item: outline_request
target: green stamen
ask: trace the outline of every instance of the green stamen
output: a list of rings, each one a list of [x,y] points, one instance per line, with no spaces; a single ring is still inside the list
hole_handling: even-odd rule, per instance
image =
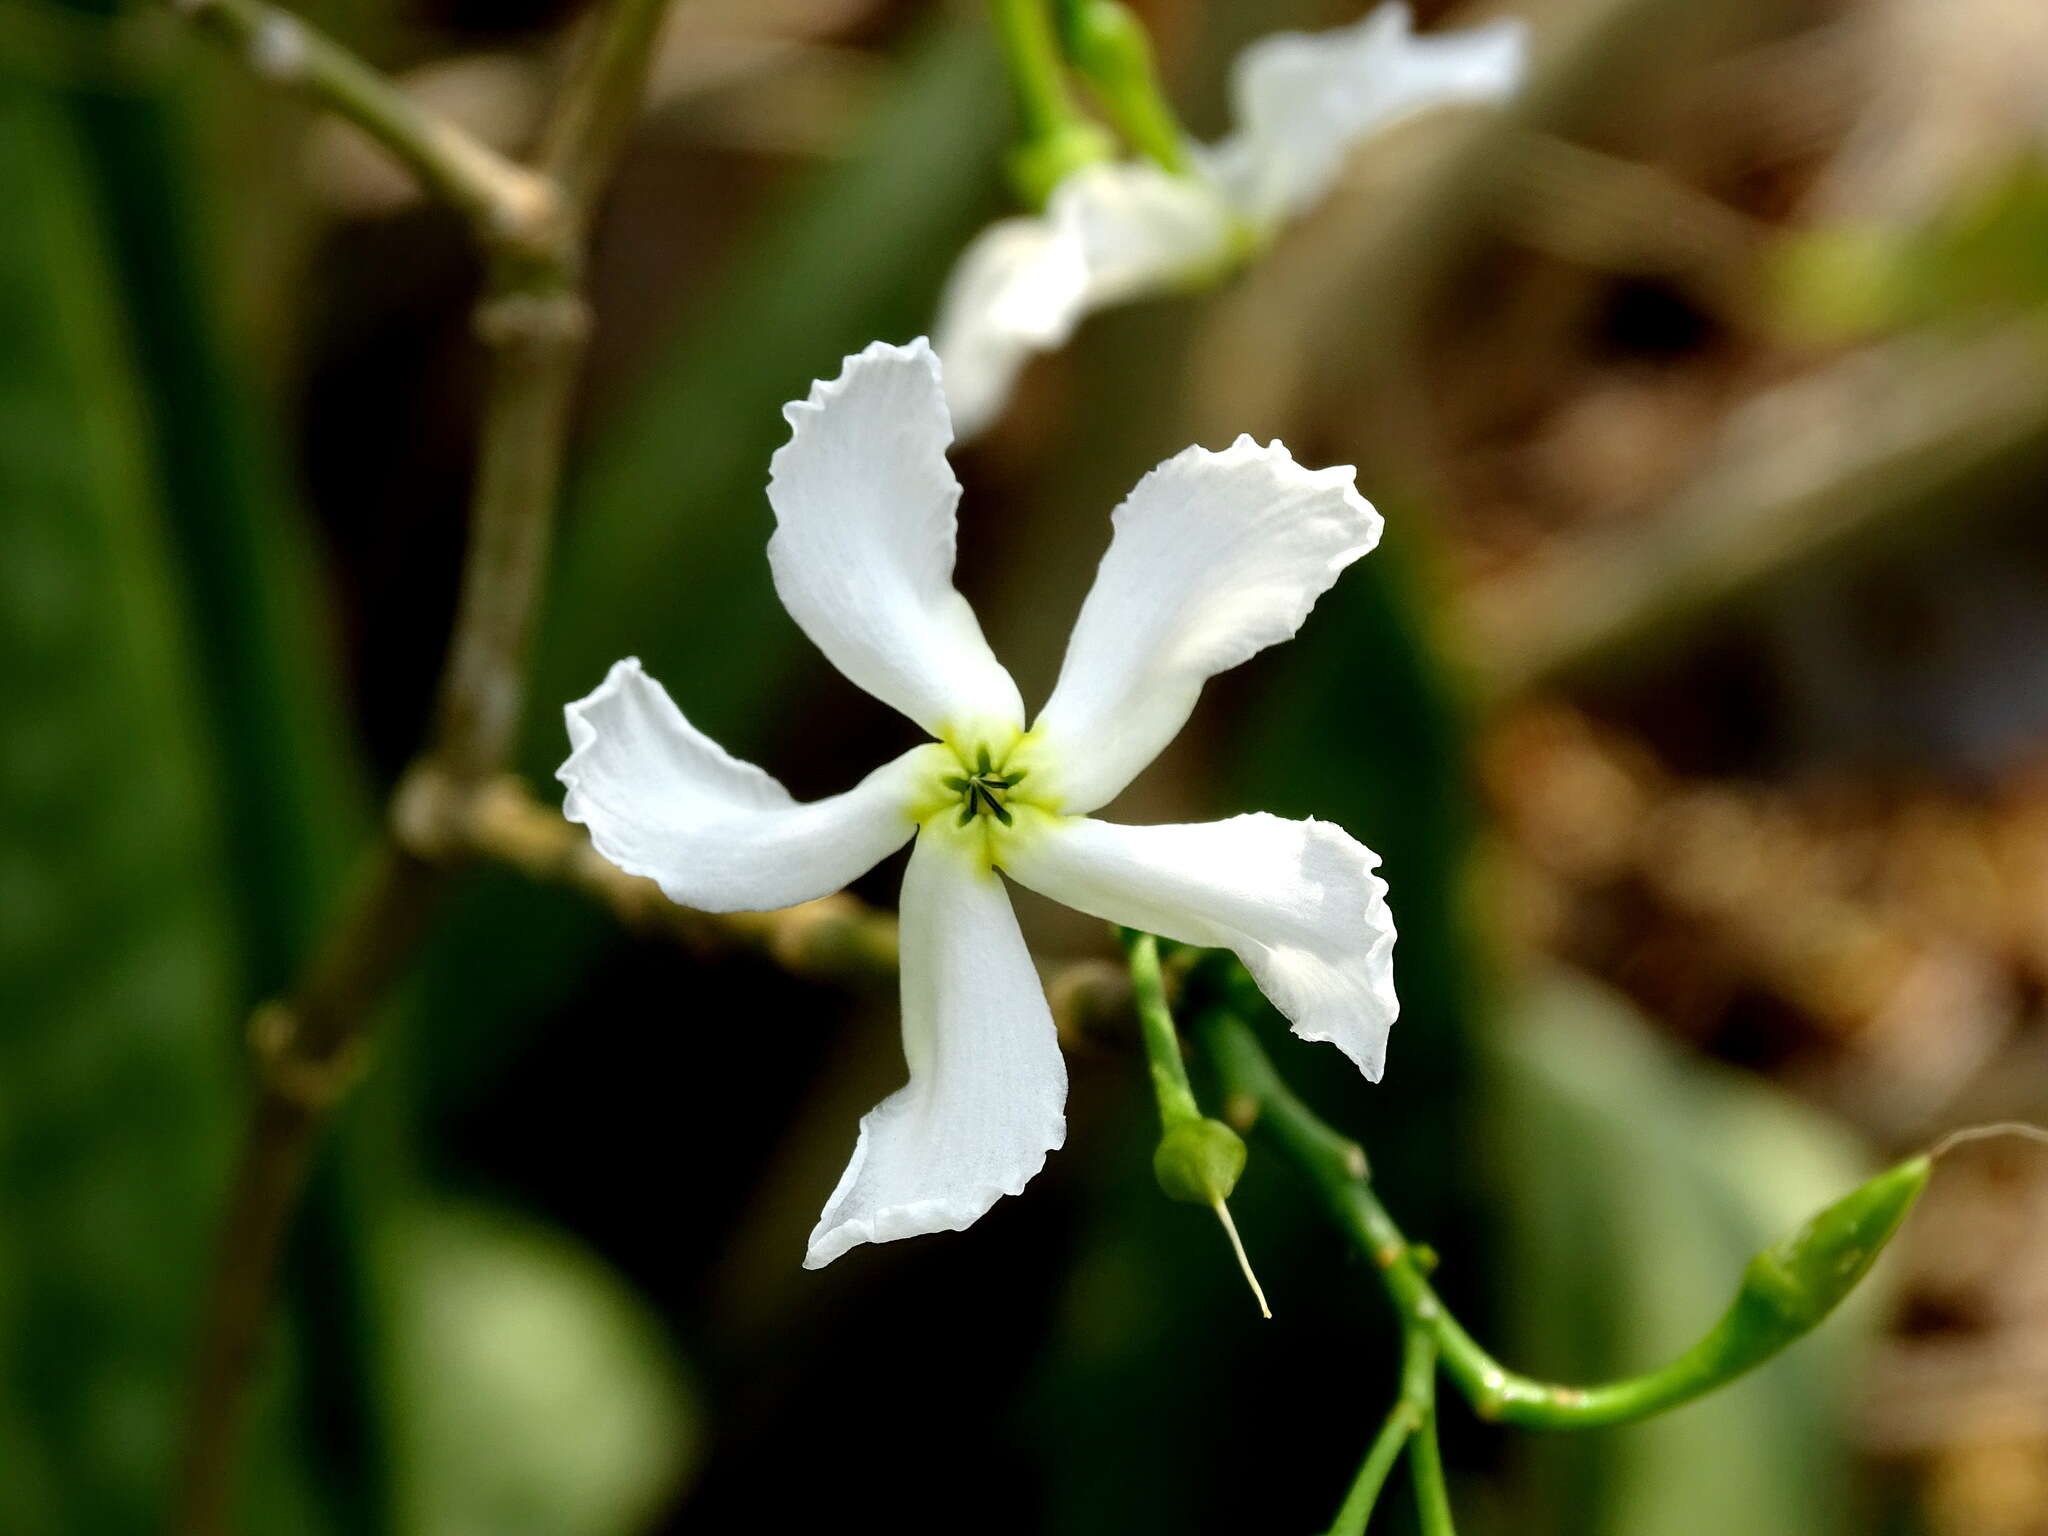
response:
[[[1026,775],[1023,769],[1013,772],[996,764],[993,749],[985,742],[976,744],[973,754],[974,768],[962,774],[944,776],[939,781],[948,791],[959,796],[962,802],[956,824],[965,828],[978,816],[987,814],[1006,828],[1015,824],[1015,817],[1003,799]]]

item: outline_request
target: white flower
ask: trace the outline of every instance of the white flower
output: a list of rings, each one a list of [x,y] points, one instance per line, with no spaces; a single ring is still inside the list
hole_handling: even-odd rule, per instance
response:
[[[1046,1000],[997,871],[1081,911],[1187,943],[1233,950],[1301,1037],[1334,1042],[1376,1080],[1397,1008],[1390,969],[1394,931],[1373,854],[1334,825],[1254,814],[1206,824],[1127,827],[1091,818],[1178,734],[1207,678],[1292,635],[1341,569],[1376,545],[1382,520],[1354,489],[1352,469],[1303,470],[1280,444],[1186,449],[1144,477],[1114,515],[1112,541],[1073,631],[1057,687],[1028,730],[1020,695],[952,581],[959,488],[946,459],[951,436],[938,358],[922,339],[904,348],[875,343],[786,413],[793,435],[772,459],[769,496],[778,524],[767,550],[777,591],[796,622],[846,676],[935,737],[874,771],[848,792],[807,805],[700,734],[634,659],[618,662],[598,690],[567,708],[566,816],[587,826],[597,851],[624,870],[654,879],[675,902],[708,911],[769,910],[830,894],[915,837],[900,899],[902,1032],[910,1082],[864,1118],[852,1159],[810,1239],[807,1267],[822,1266],[857,1243],[967,1227],[1004,1193],[1018,1193],[1064,1136],[1065,1070]]]
[[[1204,282],[1324,197],[1337,178],[1349,151],[1367,137],[1414,111],[1446,102],[1498,100],[1515,90],[1523,73],[1526,29],[1513,19],[1442,35],[1414,36],[1408,6],[1389,2],[1351,26],[1318,34],[1280,33],[1258,40],[1235,61],[1230,87],[1239,129],[1215,146],[1190,146],[1195,173],[1175,176],[1149,161],[1095,164],[1066,177],[1054,191],[1042,216],[1004,219],[983,232],[963,253],[941,298],[934,342],[945,365],[955,429],[961,441],[976,435],[996,417],[1029,356],[1062,346],[1084,315],[1107,306]]]

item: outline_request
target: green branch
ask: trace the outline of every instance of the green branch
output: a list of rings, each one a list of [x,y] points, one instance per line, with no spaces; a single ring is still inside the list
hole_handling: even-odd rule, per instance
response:
[[[1412,1328],[1405,1331],[1401,1379],[1398,1399],[1387,1414],[1326,1536],[1364,1536],[1372,1511],[1396,1460],[1410,1441],[1433,1416],[1436,1349],[1434,1338],[1426,1329]]]
[[[1424,1386],[1425,1395],[1420,1423],[1408,1446],[1411,1478],[1422,1536],[1455,1536],[1455,1524],[1451,1510],[1438,1440],[1434,1393],[1434,1373],[1432,1369]]]
[[[1730,1308],[1696,1344],[1658,1371],[1582,1388],[1544,1381],[1508,1370],[1483,1349],[1452,1316],[1427,1279],[1421,1262],[1348,1153],[1350,1146],[1288,1090],[1248,1026],[1221,1008],[1206,1010],[1196,1023],[1198,1037],[1225,1084],[1234,1120],[1255,1124],[1314,1183],[1333,1219],[1377,1268],[1389,1298],[1408,1324],[1430,1331],[1445,1369],[1482,1417],[1536,1429],[1577,1430],[1631,1422],[1658,1414],[1725,1385],[1770,1358],[1819,1324],[1857,1284],[1923,1190],[1931,1167],[1925,1154],[1906,1160],[1818,1214],[1794,1236],[1751,1259]]]
[[[429,191],[467,215],[487,243],[516,245],[549,238],[548,229],[559,209],[553,181],[503,156],[453,124],[422,109],[399,85],[293,14],[257,0],[171,0],[174,7],[232,44],[255,74],[296,89],[357,126],[410,168]]]
[[[668,9],[668,0],[617,0],[617,4],[599,8],[586,20],[564,84],[543,132],[536,158],[540,170],[559,189],[574,222],[584,223],[604,186],[642,106],[650,60]]]

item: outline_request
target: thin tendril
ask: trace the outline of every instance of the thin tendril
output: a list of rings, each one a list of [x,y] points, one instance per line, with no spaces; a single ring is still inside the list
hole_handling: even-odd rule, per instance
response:
[[[1952,1131],[1940,1138],[1929,1150],[1929,1157],[1938,1160],[1955,1148],[1967,1143],[2011,1137],[2048,1144],[2048,1128],[2021,1121],[1999,1121]]]

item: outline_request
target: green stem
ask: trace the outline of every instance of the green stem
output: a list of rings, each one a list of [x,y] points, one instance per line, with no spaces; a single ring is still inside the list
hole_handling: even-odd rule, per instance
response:
[[[1400,1391],[1372,1444],[1326,1536],[1364,1536],[1372,1512],[1399,1453],[1433,1416],[1434,1380],[1436,1353],[1435,1341],[1426,1329],[1406,1329]]]
[[[1346,1141],[1309,1110],[1282,1082],[1248,1025],[1220,1008],[1199,1017],[1196,1033],[1217,1067],[1239,1125],[1252,1120],[1293,1160],[1317,1188],[1334,1220],[1375,1265],[1393,1305],[1410,1324],[1430,1330],[1446,1370],[1483,1418],[1539,1429],[1575,1431],[1648,1418],[1719,1388],[1777,1353],[1818,1323],[1860,1278],[1924,1187],[1929,1165],[1924,1155],[1899,1164],[1819,1214],[1793,1238],[1754,1257],[1726,1314],[1692,1347],[1658,1371],[1583,1388],[1543,1381],[1508,1370],[1479,1345],[1450,1313],[1429,1283],[1413,1249],[1369,1186]]]
[[[1160,87],[1150,38],[1140,19],[1120,0],[1057,0],[1059,34],[1062,45],[1110,120],[1135,149],[1175,175],[1186,175],[1192,168],[1187,148],[1188,137]]]
[[[1080,114],[1064,79],[1059,46],[1043,0],[993,0],[996,24],[1016,98],[1026,139],[1054,138]]]
[[[517,244],[546,236],[558,208],[553,181],[505,157],[461,129],[423,109],[394,82],[295,15],[257,0],[181,0],[177,7],[230,42],[256,73],[305,93],[368,134],[409,167],[430,191],[468,216],[488,245]]]
[[[1070,90],[1045,0],[991,0],[1019,110],[1022,131],[1007,160],[1008,173],[1021,197],[1033,208],[1043,207],[1056,189],[1070,174],[1087,165],[1112,158],[1116,148],[1110,133],[1084,113]]]
[[[651,58],[669,7],[668,0],[618,0],[613,6],[596,8],[587,20],[536,156],[538,167],[555,184],[576,221],[586,223],[642,107]]]
[[[1434,1396],[1434,1375],[1433,1370],[1425,1389],[1429,1395],[1418,1427],[1408,1446],[1411,1478],[1422,1536],[1455,1536],[1455,1526],[1444,1475],[1438,1438]]]
[[[1150,1077],[1164,1132],[1202,1117],[1189,1078],[1178,1033],[1167,1002],[1155,935],[1124,929],[1119,933],[1126,950],[1132,982],[1132,995],[1147,1056]]]

